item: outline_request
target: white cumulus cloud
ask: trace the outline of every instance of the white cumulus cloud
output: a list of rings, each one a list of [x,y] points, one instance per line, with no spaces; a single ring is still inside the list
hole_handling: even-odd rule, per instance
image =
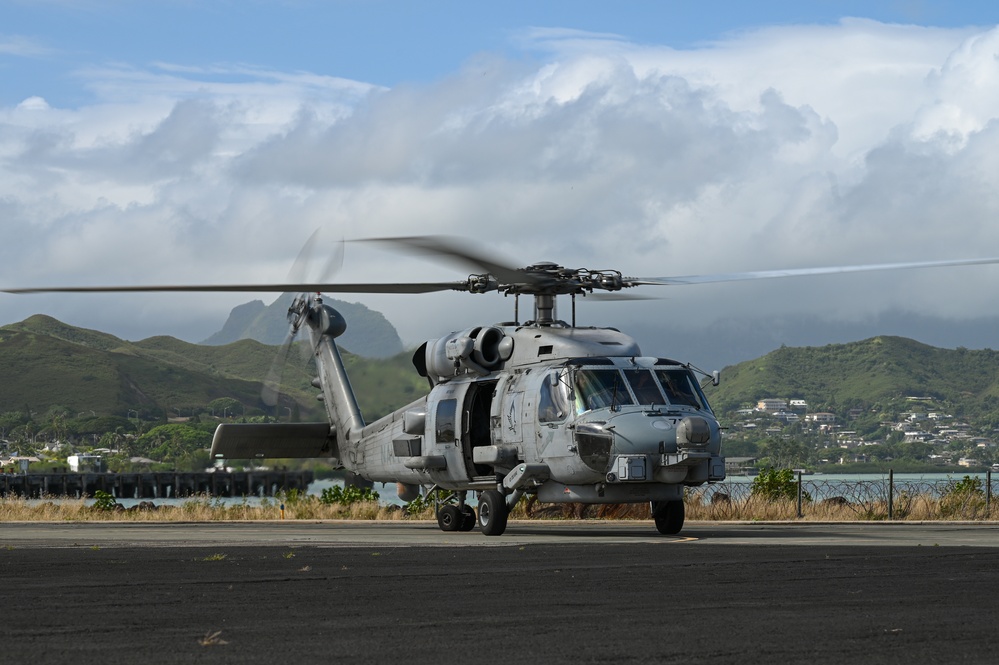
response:
[[[95,96],[92,104],[55,109],[37,97],[0,111],[0,212],[4,219],[1,255],[8,284],[283,282],[301,244],[318,225],[330,239],[435,233],[470,236],[518,265],[544,260],[648,276],[999,255],[997,218],[999,29],[928,29],[849,18],[835,25],[767,27],[687,50],[631,42],[620,36],[541,28],[523,32],[520,43],[535,53],[534,65],[482,55],[436,83],[385,88],[336,78],[336,72],[281,72],[246,65],[85,67],[78,72]],[[667,300],[655,304],[583,305],[586,323],[703,326],[722,319],[808,313],[849,321],[891,309],[961,319],[992,312],[991,285],[999,271],[987,267],[664,289]],[[46,308],[72,322],[137,336],[167,332],[197,340],[213,332],[240,298],[216,296],[0,298],[0,316],[9,321]],[[509,319],[512,303],[499,298],[450,295],[370,298],[411,342],[478,321]],[[340,280],[389,282],[462,278],[461,269],[352,244]]]

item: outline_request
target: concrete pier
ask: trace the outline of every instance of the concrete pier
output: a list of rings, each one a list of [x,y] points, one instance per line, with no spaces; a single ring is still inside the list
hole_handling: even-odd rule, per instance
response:
[[[152,499],[205,495],[217,497],[272,496],[279,491],[299,490],[304,492],[314,479],[313,471],[260,470],[249,472],[180,472],[116,473],[54,473],[0,474],[0,497],[40,498],[50,496],[78,498],[91,497],[98,491],[104,491],[118,498]]]

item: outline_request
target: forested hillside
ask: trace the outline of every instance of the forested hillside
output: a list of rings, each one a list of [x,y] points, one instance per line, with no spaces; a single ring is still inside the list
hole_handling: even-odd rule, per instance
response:
[[[742,408],[755,406],[758,400],[766,398],[802,399],[808,402],[810,411],[844,412],[853,408],[890,415],[895,415],[913,408],[912,397],[929,397],[933,403],[956,416],[999,421],[999,352],[991,350],[945,349],[935,348],[907,338],[882,336],[852,343],[820,347],[780,348],[758,359],[727,368],[723,373],[721,385],[708,391],[715,410],[721,414]]]
[[[132,412],[143,419],[211,412],[210,403],[220,398],[236,399],[238,415],[282,415],[261,401],[262,384],[278,354],[278,348],[247,339],[220,346],[195,345],[169,337],[155,337],[137,342],[124,341],[106,333],[72,327],[49,317],[39,315],[0,329],[0,413],[27,410],[40,415],[55,409],[74,416],[85,413],[125,416]],[[372,419],[420,396],[427,390],[427,382],[416,374],[406,352],[387,359],[366,359],[344,353],[363,412]],[[306,360],[292,351],[282,373],[282,405],[301,414],[302,419],[323,417],[315,389],[309,384],[315,373]]]

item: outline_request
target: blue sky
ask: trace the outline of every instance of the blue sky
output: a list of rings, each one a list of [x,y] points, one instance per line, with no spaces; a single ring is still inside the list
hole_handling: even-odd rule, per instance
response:
[[[999,255],[995,182],[999,180],[999,9],[985,2],[401,2],[32,0],[0,3],[0,256],[9,285],[283,281],[304,240],[319,226],[330,239],[433,233],[470,236],[518,265],[545,260],[648,276]],[[794,321],[833,321],[844,337],[899,320],[887,331],[917,337],[931,330],[972,330],[972,322],[999,315],[990,296],[998,270],[980,268],[684,288],[658,305],[591,306],[589,323],[635,329],[648,353],[666,330],[675,339],[704,338],[703,330],[771,330],[769,342],[800,341]],[[40,312],[133,339],[160,333],[197,341],[216,331],[235,302],[230,298],[165,296],[0,297],[0,325]],[[507,319],[506,303],[488,299],[455,302],[451,295],[421,299],[382,296],[363,301],[385,313],[409,344],[484,320]],[[355,246],[347,252],[342,280],[394,281],[461,278],[453,268]],[[956,333],[927,341],[976,346]]]
[[[634,42],[688,49],[724,37],[727,33],[763,26],[838,22],[843,16],[861,16],[883,22],[955,27],[992,24],[999,14],[994,4],[985,2],[855,1],[638,1],[615,3],[589,0],[546,2],[407,2],[395,0],[248,0],[165,1],[121,0],[6,0],[0,4],[0,39],[22,44],[24,56],[0,49],[3,77],[2,102],[13,103],[37,94],[56,104],[84,102],[87,96],[73,73],[82,66],[119,62],[140,66],[159,61],[195,67],[215,63],[242,63],[289,71],[304,70],[387,86],[428,81],[449,75],[478,53],[499,53],[514,58],[532,58],[518,37],[528,27],[561,27],[597,33],[612,33]]]

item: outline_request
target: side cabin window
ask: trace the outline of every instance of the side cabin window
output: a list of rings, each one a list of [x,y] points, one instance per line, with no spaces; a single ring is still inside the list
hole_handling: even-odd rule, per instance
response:
[[[551,372],[546,376],[541,386],[538,404],[538,417],[540,423],[562,422],[568,414],[570,403],[566,375],[563,371],[557,373]]]
[[[620,371],[616,369],[582,369],[575,372],[575,395],[577,414],[594,409],[634,404],[624,379]]]
[[[446,399],[440,401],[437,406],[435,419],[436,439],[436,443],[453,443],[456,439],[456,423],[457,399]]]
[[[707,402],[696,381],[689,371],[682,369],[657,369],[655,372],[661,383],[668,399],[671,404],[689,406],[701,410],[710,411]]]

